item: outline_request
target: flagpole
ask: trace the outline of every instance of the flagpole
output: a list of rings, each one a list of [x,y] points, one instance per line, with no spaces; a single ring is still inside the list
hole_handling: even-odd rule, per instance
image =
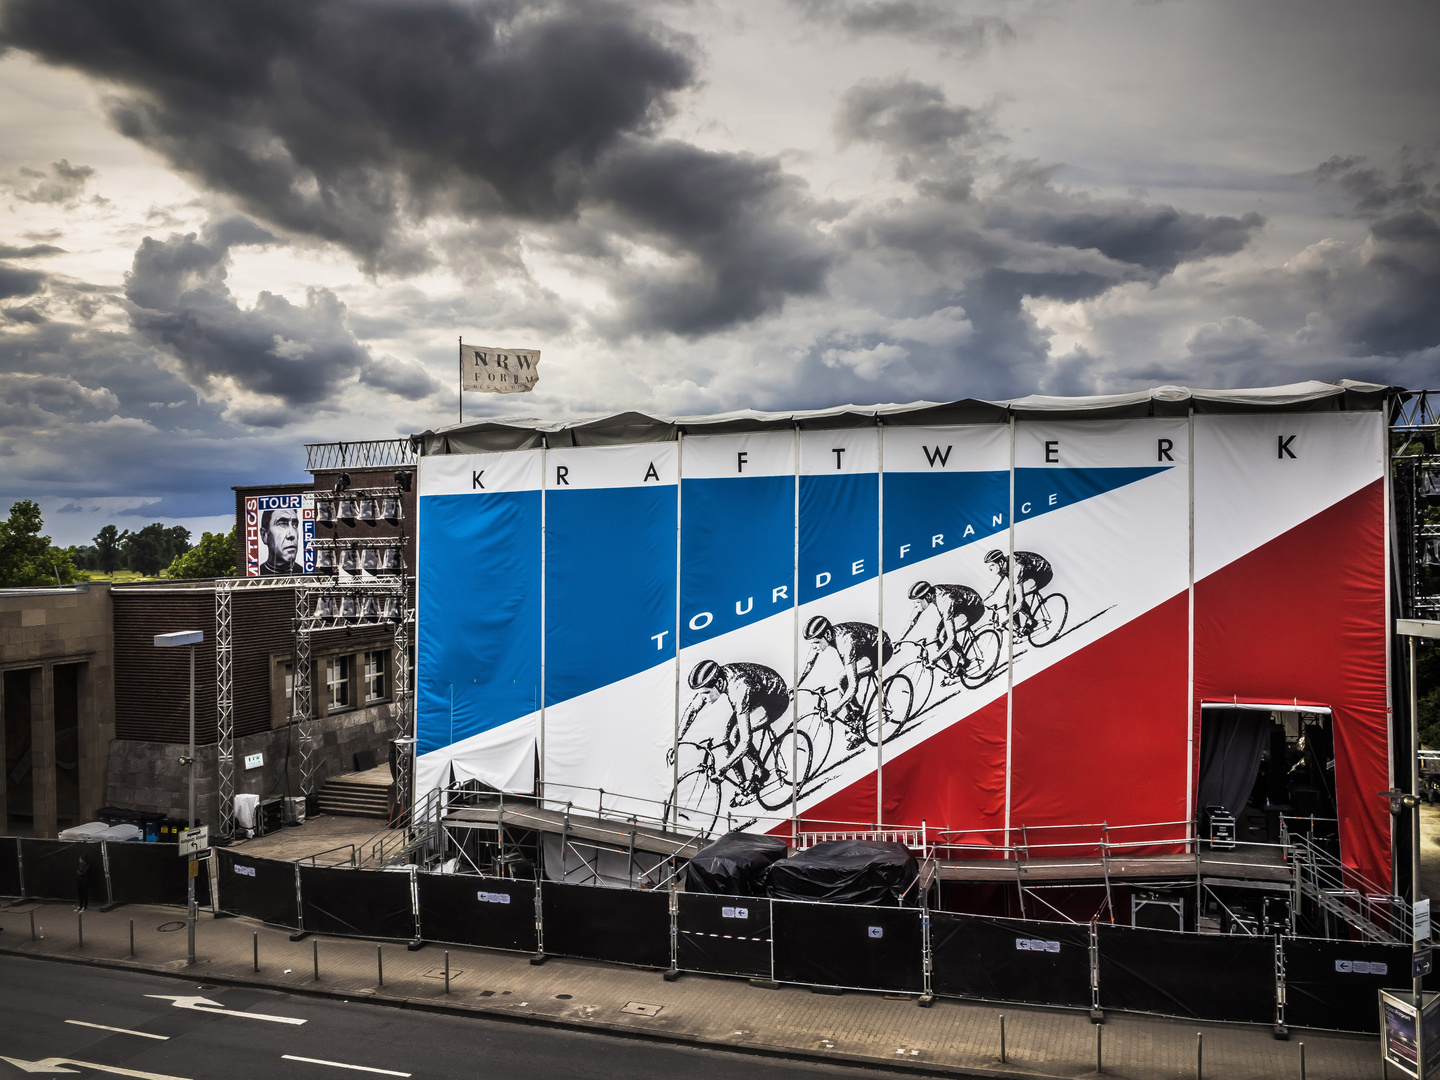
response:
[[[457,383],[457,400],[459,412],[459,422],[463,425],[463,335],[457,338],[457,372],[458,376]]]

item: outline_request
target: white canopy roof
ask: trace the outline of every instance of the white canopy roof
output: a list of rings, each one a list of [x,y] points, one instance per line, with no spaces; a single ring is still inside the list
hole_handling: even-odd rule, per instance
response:
[[[1386,399],[1406,396],[1401,388],[1346,379],[1335,382],[1309,381],[1273,387],[1215,390],[1166,385],[1132,393],[1070,397],[1035,395],[1000,401],[966,399],[950,402],[919,401],[906,404],[848,405],[826,409],[777,412],[742,410],[698,416],[656,416],[635,412],[562,420],[547,420],[531,417],[493,417],[412,435],[420,454],[427,455],[549,447],[672,441],[680,434],[706,434],[800,428],[819,429],[885,425],[1000,423],[1016,418],[1079,419],[1185,415],[1192,409],[1197,413],[1287,411],[1371,410],[1384,408]]]

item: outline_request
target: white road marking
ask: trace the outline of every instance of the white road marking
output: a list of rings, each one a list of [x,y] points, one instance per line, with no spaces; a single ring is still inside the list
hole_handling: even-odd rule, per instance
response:
[[[287,1017],[228,1009],[221,1003],[200,996],[180,996],[147,994],[146,997],[172,1001],[175,1007],[216,1015],[246,1018],[295,1025],[302,1025],[306,1023],[305,1019]]]
[[[328,1066],[357,1071],[409,1078],[411,1073],[317,1059],[286,1054],[282,1055],[282,1059]]]
[[[52,1057],[34,1061],[28,1061],[1,1056],[0,1059],[26,1072],[33,1073],[78,1073],[78,1069],[66,1068],[62,1066],[72,1065],[132,1078],[136,1080],[186,1080],[186,1078],[175,1077],[167,1075],[126,1069],[112,1065],[93,1063],[68,1058]]]
[[[67,1019],[65,1023],[76,1025],[160,1040],[169,1040],[170,1036],[166,1036],[106,1025],[71,1019]]]

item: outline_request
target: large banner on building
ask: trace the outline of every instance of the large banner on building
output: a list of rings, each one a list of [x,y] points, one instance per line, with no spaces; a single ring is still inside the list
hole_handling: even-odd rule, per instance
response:
[[[1390,837],[1378,792],[1387,786],[1384,426],[1379,412],[1282,413],[920,426],[896,424],[687,437],[673,442],[421,459],[419,718],[422,777],[474,776],[510,790],[533,791],[536,771],[549,799],[647,814],[686,828],[837,831],[880,823],[943,832],[958,851],[1028,844],[1032,854],[1105,841],[1121,853],[1184,840],[1194,817],[1204,703],[1319,703],[1334,716],[1334,788],[1346,861],[1376,881],[1385,881]]]
[[[245,577],[313,574],[315,570],[315,507],[313,493],[281,494],[245,497]]]

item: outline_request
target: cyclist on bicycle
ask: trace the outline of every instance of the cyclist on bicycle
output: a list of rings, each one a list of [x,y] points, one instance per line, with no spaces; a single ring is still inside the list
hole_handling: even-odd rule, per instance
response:
[[[1040,592],[1053,578],[1053,569],[1049,561],[1034,552],[1016,551],[1014,555],[1015,565],[1015,585],[1018,591],[1018,609],[1024,619],[1023,625],[1016,626],[1019,633],[1028,633],[1035,623],[1032,607]],[[985,563],[999,578],[985,599],[987,603],[1003,587],[1005,591],[1004,603],[1007,610],[1014,610],[1017,606],[1010,590],[1010,558],[996,548],[985,555]]]
[[[893,655],[893,648],[889,637],[872,624],[857,622],[832,623],[824,616],[816,615],[807,622],[803,635],[813,643],[811,653],[797,682],[797,687],[802,683],[824,651],[834,649],[844,669],[839,686],[844,694],[832,711],[850,731],[847,750],[853,750],[866,740],[867,719],[857,700],[862,677],[876,675],[879,663],[888,663]]]
[[[756,746],[756,737],[771,727],[784,713],[790,703],[790,691],[782,677],[771,668],[754,663],[735,663],[722,666],[707,658],[695,665],[688,678],[688,685],[697,692],[682,718],[680,733],[683,738],[703,708],[723,696],[727,698],[731,712],[722,741],[730,748],[728,757],[717,766],[717,775],[722,776],[732,769],[739,789],[731,805],[746,800],[769,782],[769,773]],[[743,764],[747,755],[753,763],[752,777],[747,777]],[[729,735],[738,728],[737,736],[732,746]]]
[[[902,637],[906,639],[925,612],[933,608],[939,619],[939,637],[935,663],[943,669],[942,685],[948,685],[958,679],[958,667],[964,663],[964,653],[972,635],[970,630],[984,618],[986,610],[985,599],[974,589],[964,585],[934,584],[919,580],[909,591],[909,598],[917,604],[916,614]]]

